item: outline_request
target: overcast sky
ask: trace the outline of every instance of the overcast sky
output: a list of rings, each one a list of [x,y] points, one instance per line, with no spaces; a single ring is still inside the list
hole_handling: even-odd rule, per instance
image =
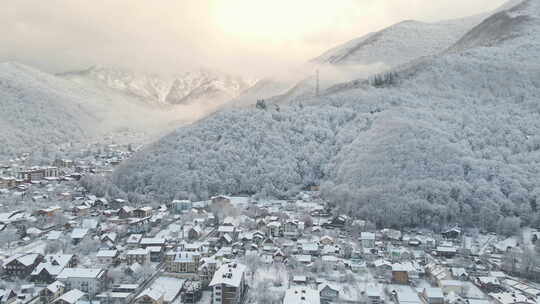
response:
[[[201,66],[258,77],[275,72],[286,67],[309,60],[335,45],[406,19],[433,21],[462,17],[491,10],[501,5],[505,0],[2,0],[0,4],[0,61],[18,61],[52,72],[83,68],[93,65],[116,66],[152,72],[169,72],[189,70]]]

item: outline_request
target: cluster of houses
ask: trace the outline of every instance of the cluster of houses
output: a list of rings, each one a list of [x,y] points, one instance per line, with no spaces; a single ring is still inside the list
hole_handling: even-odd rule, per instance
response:
[[[359,219],[333,212],[315,191],[306,191],[293,200],[270,200],[260,201],[247,197],[216,196],[207,201],[174,200],[166,204],[133,204],[126,199],[98,197],[87,193],[77,182],[77,177],[92,171],[74,161],[57,159],[51,167],[32,167],[17,171],[17,175],[0,180],[1,187],[10,191],[31,192],[36,208],[22,208],[0,213],[0,237],[4,246],[0,254],[1,278],[0,303],[119,304],[123,303],[149,304],[200,303],[232,304],[257,303],[266,295],[266,303],[304,304],[351,303],[379,304],[392,302],[399,304],[535,304],[540,294],[540,289],[536,284],[510,275],[505,263],[507,254],[524,247],[517,238],[501,238],[495,235],[467,235],[458,225],[441,232],[387,229],[377,229],[366,219]],[[62,183],[65,178],[65,189],[43,199],[33,191],[47,188],[46,184]],[[263,284],[270,277],[275,278],[271,287]],[[41,201],[53,201],[58,203],[42,207]],[[533,231],[531,242],[536,241],[540,234]],[[14,236],[1,233],[14,230]],[[11,171],[5,165],[2,174]],[[107,157],[109,166],[116,164]]]

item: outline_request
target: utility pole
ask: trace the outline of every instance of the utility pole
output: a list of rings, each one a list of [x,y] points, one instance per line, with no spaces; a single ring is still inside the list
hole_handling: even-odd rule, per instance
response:
[[[316,95],[318,98],[319,94],[320,87],[319,84],[319,71],[317,68],[316,73]]]

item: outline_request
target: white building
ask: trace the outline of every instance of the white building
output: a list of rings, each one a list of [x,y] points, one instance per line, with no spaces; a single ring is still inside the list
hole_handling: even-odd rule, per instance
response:
[[[375,234],[371,232],[362,232],[360,237],[362,246],[364,248],[374,248],[375,246]]]
[[[78,289],[86,293],[91,296],[95,295],[102,291],[106,286],[106,270],[98,268],[65,268],[57,277],[58,280],[65,284],[67,290]]]
[[[246,266],[236,263],[228,263],[221,266],[214,275],[212,280],[209,285],[209,286],[213,288],[213,304],[238,304],[242,302],[246,287],[245,276]]]
[[[300,303],[307,304],[321,304],[319,291],[303,286],[298,287],[293,287],[287,290],[285,296],[283,300],[283,304],[296,304]]]

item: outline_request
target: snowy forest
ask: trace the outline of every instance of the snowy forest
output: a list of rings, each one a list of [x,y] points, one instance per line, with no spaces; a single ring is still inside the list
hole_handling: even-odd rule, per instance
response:
[[[391,84],[352,82],[318,98],[286,105],[269,104],[250,109],[224,111],[188,127],[179,129],[149,147],[115,172],[114,181],[124,190],[154,196],[164,200],[186,197],[204,199],[219,193],[245,193],[273,197],[287,197],[302,187],[320,184],[324,195],[329,201],[350,214],[368,218],[377,224],[398,227],[428,224],[439,226],[457,222],[467,226],[478,225],[483,229],[492,230],[505,221],[511,224],[540,225],[540,215],[536,206],[540,201],[540,76],[538,39],[522,34],[524,26],[537,26],[536,20],[519,17],[520,6],[511,12],[516,16],[494,32],[493,26],[501,26],[500,18],[507,19],[506,13],[494,15],[475,28],[451,49],[461,49],[460,54],[452,51],[426,58],[394,70]]]

